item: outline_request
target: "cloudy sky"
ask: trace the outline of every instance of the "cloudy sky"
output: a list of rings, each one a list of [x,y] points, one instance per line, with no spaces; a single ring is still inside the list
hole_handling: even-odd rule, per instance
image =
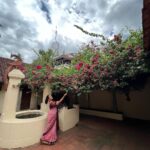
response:
[[[142,16],[141,12],[143,5],[143,0],[0,0],[0,56],[9,58],[11,53],[20,53],[22,56],[25,62],[31,63],[34,58],[35,60],[36,54],[32,51],[35,50],[53,48],[58,50],[62,53],[76,52],[80,48],[81,44],[86,42],[90,40],[90,37],[73,26],[78,25],[90,32],[93,32],[110,36],[114,33],[118,33],[123,28],[126,26],[133,29],[138,29],[142,27]]]

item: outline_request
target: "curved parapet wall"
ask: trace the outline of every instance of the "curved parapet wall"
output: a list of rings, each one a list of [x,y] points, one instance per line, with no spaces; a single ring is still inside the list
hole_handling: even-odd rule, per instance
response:
[[[59,127],[62,132],[63,130],[63,132],[68,130],[74,127],[76,126],[74,125],[77,125],[79,121],[79,107],[78,105],[74,105],[74,107],[70,109],[69,109],[65,107],[63,107],[63,108],[59,110]]]
[[[18,119],[16,118],[12,120],[0,120],[0,147],[3,148],[13,148],[24,147],[32,145],[39,142],[41,135],[42,135],[46,120],[47,116],[47,113],[42,112],[38,110],[32,110],[30,111],[24,111],[16,113],[16,115],[18,115],[22,113],[41,113],[41,116],[33,118],[25,119]]]

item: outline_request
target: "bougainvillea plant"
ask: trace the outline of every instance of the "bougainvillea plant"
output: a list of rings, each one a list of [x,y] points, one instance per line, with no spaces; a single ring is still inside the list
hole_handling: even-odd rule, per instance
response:
[[[34,90],[39,90],[44,88],[45,84],[50,84],[52,89],[53,90],[68,91],[79,94],[83,92],[89,92],[96,89],[107,90],[111,90],[113,94],[113,103],[114,111],[117,111],[116,98],[115,94],[118,89],[125,91],[133,86],[137,83],[139,78],[143,78],[143,75],[149,74],[150,72],[149,66],[148,55],[146,51],[144,51],[143,44],[143,36],[141,30],[136,31],[130,30],[127,38],[122,38],[123,35],[119,34],[114,36],[112,39],[108,39],[103,36],[96,34],[89,34],[97,37],[101,37],[102,39],[99,44],[95,44],[93,41],[83,47],[76,55],[70,64],[67,66],[56,67],[52,68],[52,64],[46,65],[47,63],[36,65],[27,65],[25,71],[26,78],[24,79],[23,83],[27,84]],[[40,59],[41,61],[46,60],[44,59]],[[88,33],[84,31],[84,29],[83,32]],[[45,57],[45,53],[43,53]]]
[[[43,90],[43,89],[45,85],[45,84],[49,84],[51,80],[52,76],[52,67],[48,65],[43,66],[41,65],[26,65],[25,68],[26,68],[24,74],[25,72],[25,79],[24,79],[22,84],[27,84],[31,89],[36,91],[37,90]]]
[[[149,66],[146,61],[147,55],[143,48],[143,39],[141,30],[136,31],[130,30],[128,38],[122,38],[121,34],[115,35],[113,39],[110,40],[105,38],[106,40],[97,45],[92,42],[84,47],[75,57],[67,70],[67,73],[64,73],[64,69],[55,71],[54,72],[55,75],[53,81],[55,81],[53,85],[53,89],[59,88],[63,88],[74,91],[78,93],[85,92],[95,89],[107,90],[112,89],[124,89],[131,86],[131,82],[136,80],[137,76],[147,73],[149,73]]]
[[[103,41],[100,41],[100,44],[95,44],[93,41],[83,47],[76,55],[69,66],[55,67],[52,69],[51,65],[27,65],[25,71],[26,78],[24,79],[23,83],[27,84],[34,90],[38,89],[43,89],[46,83],[50,84],[53,90],[61,90],[70,91],[76,93],[88,92],[95,89],[107,90],[120,89],[125,89],[132,86],[133,81],[136,81],[138,76],[141,75],[146,74],[150,72],[149,68],[149,64],[147,62],[147,54],[143,48],[143,38],[141,30],[136,31],[130,30],[128,37],[122,38],[121,34],[116,35],[111,39],[103,38]]]
[[[39,50],[37,51],[33,50],[37,56],[37,57],[33,62],[32,64],[25,65],[24,74],[25,74],[25,78],[22,83],[22,85],[28,85],[28,87],[35,91],[39,91],[40,90],[42,91],[46,84],[49,84],[51,82],[52,76],[53,64],[55,55],[55,51],[51,49],[46,50],[48,51],[44,50]]]

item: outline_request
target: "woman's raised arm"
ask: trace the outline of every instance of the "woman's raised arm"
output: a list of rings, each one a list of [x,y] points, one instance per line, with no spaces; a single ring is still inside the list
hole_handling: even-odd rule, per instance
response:
[[[56,102],[56,105],[58,105],[63,101],[67,94],[68,93],[65,93],[60,100]]]

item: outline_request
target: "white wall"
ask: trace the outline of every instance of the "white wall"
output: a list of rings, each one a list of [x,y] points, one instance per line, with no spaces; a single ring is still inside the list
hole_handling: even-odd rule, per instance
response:
[[[117,93],[119,94],[117,94],[118,104],[118,108],[120,112],[123,112],[124,116],[132,118],[147,120],[150,120],[150,80],[149,80],[146,85],[144,89],[139,91],[135,91],[135,90],[131,92],[130,91],[130,95],[131,101],[127,101],[125,95]]]
[[[78,105],[74,105],[74,108],[69,109],[66,107],[62,107],[64,108],[60,109],[58,115],[59,113],[58,117],[59,121],[59,127],[61,131],[66,131],[74,127],[79,121],[79,107]]]
[[[4,99],[5,91],[0,91],[0,114],[2,111],[3,101]]]
[[[117,92],[117,98],[118,112],[122,112],[125,117],[139,119],[146,120],[150,120],[150,79],[149,79],[143,89],[138,91],[136,90],[132,90],[130,93],[130,97],[131,101],[127,101],[125,95],[121,93]],[[80,107],[86,109],[92,110],[92,109],[101,111],[102,110],[109,111],[113,111],[112,99],[112,93],[107,91],[103,91],[99,90],[91,92],[88,97],[84,95],[78,98],[79,100]]]
[[[36,94],[33,92],[32,91],[30,104],[30,109],[37,109],[36,103],[37,105],[36,98]]]

